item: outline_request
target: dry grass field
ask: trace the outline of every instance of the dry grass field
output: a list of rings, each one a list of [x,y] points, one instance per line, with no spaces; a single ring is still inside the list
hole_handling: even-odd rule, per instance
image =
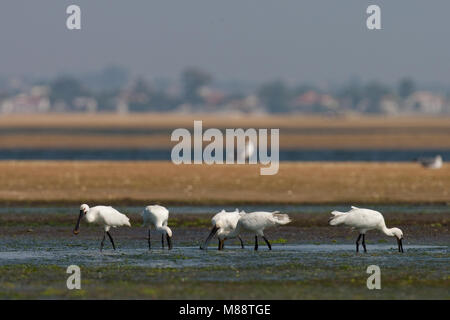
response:
[[[219,128],[280,128],[280,148],[302,148],[317,149],[330,148],[337,149],[360,148],[368,149],[373,148],[406,149],[416,148],[425,149],[450,148],[450,117],[439,118],[413,117],[390,118],[380,117],[316,117],[295,115],[285,116],[250,116],[186,115],[138,114],[122,116],[118,115],[62,115],[4,116],[0,117],[0,148],[117,148],[169,148],[176,143],[170,141],[170,134],[174,128],[193,129],[193,120],[202,120],[204,128],[210,127]],[[150,134],[141,130],[157,130]],[[111,135],[111,130],[117,131]],[[124,129],[129,132],[123,134]],[[105,133],[105,129],[110,131]]]
[[[105,162],[35,161],[1,161],[0,166],[0,203],[7,204],[78,204],[82,202],[93,204],[105,203],[110,204],[146,204],[150,202],[163,202],[167,204],[178,204],[285,203],[308,203],[312,204],[327,203],[450,203],[450,166],[446,165],[441,170],[428,170],[412,163],[281,163],[279,173],[272,176],[259,176],[259,165],[185,165],[177,166],[169,162]]]
[[[117,127],[122,128],[154,127],[159,128],[192,126],[193,120],[203,120],[207,126],[216,127],[227,127],[231,124],[236,127],[267,127],[290,128],[300,127],[313,128],[321,127],[326,128],[368,128],[372,127],[385,128],[445,128],[450,129],[450,117],[413,117],[353,116],[338,116],[332,117],[296,115],[267,116],[197,114],[158,114],[147,113],[143,114],[118,115],[114,114],[54,114],[32,115],[8,115],[0,117],[0,127],[23,127],[46,128],[64,127],[87,128]]]

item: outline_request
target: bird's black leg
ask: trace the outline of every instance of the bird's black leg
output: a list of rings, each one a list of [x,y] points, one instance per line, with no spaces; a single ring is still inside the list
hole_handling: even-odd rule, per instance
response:
[[[161,242],[162,246],[163,250],[164,248],[164,234],[162,234]]]
[[[367,251],[365,243],[365,234],[363,234],[362,237],[362,245],[365,253],[367,253]]]
[[[363,234],[359,234],[359,235],[356,241],[356,252],[359,252],[359,241],[362,235]]]
[[[240,236],[238,236],[239,242],[240,240],[241,248],[244,249],[244,245],[243,241]]]
[[[104,232],[103,238],[101,242],[100,251],[102,251],[104,244],[105,238],[106,236]]]
[[[116,250],[116,248],[112,237],[109,232],[108,230],[106,233],[108,236],[112,244],[114,250]]]
[[[218,250],[221,250],[221,241],[219,237],[218,240]]]
[[[402,244],[402,239],[399,239],[397,238],[398,247],[398,251],[402,253],[404,252]]]
[[[271,244],[270,243],[264,235],[263,238],[267,245],[270,251],[271,249],[272,251],[271,247]]]
[[[255,251],[258,250],[258,239],[256,235],[255,236],[255,244],[254,249]]]
[[[149,227],[148,232],[148,245],[150,251],[151,249],[151,232]]]
[[[168,234],[166,234],[166,240],[168,244],[168,249],[171,250],[172,250],[173,247],[171,237],[170,238]]]

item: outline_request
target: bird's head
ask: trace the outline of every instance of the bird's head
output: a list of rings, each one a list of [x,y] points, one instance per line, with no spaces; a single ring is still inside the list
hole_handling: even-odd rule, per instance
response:
[[[393,235],[394,236],[396,237],[398,246],[398,251],[400,252],[404,252],[403,247],[403,231],[398,228],[391,228],[390,230]]]
[[[89,206],[86,204],[82,204],[80,207],[80,212],[82,211],[85,215],[89,210]]]
[[[86,215],[89,210],[89,206],[86,204],[82,204],[80,207],[79,217],[78,218],[75,228],[74,228],[73,232],[76,236],[80,231],[79,230],[81,219]]]
[[[172,235],[172,230],[168,227],[164,228],[166,229],[166,232],[167,236],[171,238],[173,234]]]
[[[168,227],[166,227],[166,237],[169,248],[169,250],[171,250],[173,246],[172,241],[172,237],[173,235],[171,229]]]
[[[200,247],[200,249],[207,249],[208,245],[208,244],[213,237],[217,234],[220,228],[216,225],[214,224],[212,229],[210,233],[204,243]]]
[[[396,238],[400,240],[403,239],[403,233],[401,229],[397,228],[391,228],[391,232]]]

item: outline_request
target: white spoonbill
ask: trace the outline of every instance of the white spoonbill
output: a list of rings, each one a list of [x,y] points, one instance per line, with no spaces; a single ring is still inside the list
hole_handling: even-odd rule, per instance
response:
[[[258,250],[258,236],[262,236],[270,251],[271,249],[271,244],[264,235],[263,231],[267,228],[287,224],[291,222],[291,220],[287,214],[281,214],[277,211],[273,212],[268,212],[260,211],[256,212],[246,213],[242,211],[236,227],[225,239],[225,240],[229,237],[234,237],[244,231],[249,232],[255,234],[255,245],[254,250]]]
[[[211,220],[213,227],[209,235],[203,245],[201,245],[200,249],[207,249],[209,241],[217,234],[218,239],[219,243],[218,246],[218,250],[222,250],[224,247],[224,239],[228,237],[231,232],[235,229],[239,219],[243,213],[241,214],[238,209],[232,212],[228,212],[223,210],[216,214]],[[242,240],[238,234],[237,237],[240,241],[241,245],[241,248],[244,248],[244,244]]]
[[[101,242],[100,251],[102,251],[106,235],[108,236],[112,244],[114,251],[116,248],[113,239],[109,231],[111,227],[130,226],[129,218],[115,209],[109,206],[96,206],[91,208],[86,204],[81,204],[79,216],[75,228],[73,232],[76,236],[79,232],[81,219],[84,217],[88,223],[96,223],[104,226],[104,233],[103,238]]]
[[[398,228],[387,228],[385,222],[383,215],[380,212],[368,209],[359,208],[352,206],[350,211],[346,212],[332,211],[332,216],[329,221],[330,225],[343,225],[351,227],[359,231],[359,235],[356,241],[356,252],[359,252],[359,241],[362,236],[362,245],[364,249],[364,252],[367,252],[365,242],[365,233],[370,230],[375,229],[379,230],[389,236],[396,236],[399,252],[404,252],[402,244],[403,232]]]
[[[168,224],[169,212],[165,207],[158,205],[152,205],[145,207],[142,213],[143,221],[144,221],[143,226],[148,227],[148,242],[149,250],[151,249],[151,245],[150,228],[153,225],[157,231],[162,234],[161,241],[163,249],[164,247],[164,235],[166,235],[169,250],[173,249],[172,248],[172,230],[166,225]]]

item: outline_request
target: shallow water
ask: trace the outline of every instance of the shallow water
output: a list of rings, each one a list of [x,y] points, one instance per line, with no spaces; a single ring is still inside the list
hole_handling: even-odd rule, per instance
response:
[[[238,208],[247,212],[258,211],[279,211],[283,213],[328,213],[334,210],[347,211],[351,207],[347,205],[252,205],[237,206]],[[438,214],[450,212],[450,204],[437,204],[435,205],[371,205],[370,208],[381,212],[400,213],[405,213]],[[75,205],[74,206],[46,207],[37,206],[27,207],[0,207],[0,214],[67,214],[73,215],[78,213],[79,206]],[[236,206],[167,206],[171,215],[182,214],[213,214],[223,210],[232,211],[236,210]],[[134,213],[137,214],[142,212],[143,206],[114,206],[121,212],[130,214]]]
[[[219,251],[212,247],[207,250],[201,250],[196,246],[176,246],[171,251],[161,249],[157,240],[150,252],[146,247],[146,242],[138,240],[121,241],[120,246],[116,251],[111,250],[109,243],[105,244],[104,252],[99,252],[99,240],[86,240],[74,242],[70,240],[42,240],[37,243],[31,240],[19,239],[2,239],[0,243],[0,265],[22,264],[35,265],[52,265],[67,266],[73,264],[84,266],[98,266],[109,264],[132,266],[140,266],[154,268],[182,268],[193,267],[198,268],[231,267],[254,267],[275,266],[292,263],[301,263],[305,265],[318,266],[323,263],[339,266],[356,261],[375,264],[388,263],[390,267],[398,267],[406,263],[410,267],[414,266],[424,268],[428,268],[442,264],[448,264],[450,260],[447,246],[412,245],[405,247],[405,254],[399,254],[395,244],[368,244],[369,253],[365,254],[355,254],[355,245],[332,245],[324,244],[320,245],[306,244],[273,245],[273,250],[269,251],[265,245],[261,244],[258,251],[254,251],[252,246],[248,246],[244,249],[233,245],[226,245],[225,250]]]
[[[149,149],[143,148],[123,149],[72,149],[48,149],[42,148],[36,149],[28,148],[24,149],[16,148],[11,149],[0,149],[0,160],[97,160],[120,161],[171,161],[171,149]],[[311,149],[282,149],[278,152],[280,161],[323,161],[340,162],[344,161],[383,162],[410,162],[421,157],[433,157],[439,154],[445,159],[450,159],[450,150],[446,149],[401,150],[385,149],[344,149],[346,150],[336,149],[319,150]]]

